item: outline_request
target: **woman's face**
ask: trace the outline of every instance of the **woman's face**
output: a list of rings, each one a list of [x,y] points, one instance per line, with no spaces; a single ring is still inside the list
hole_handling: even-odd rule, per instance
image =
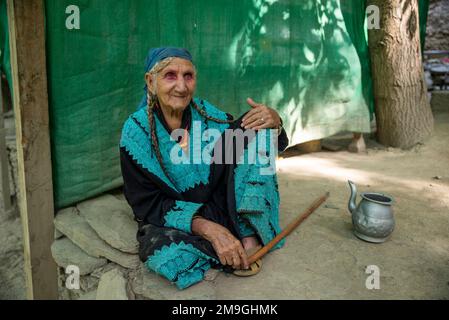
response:
[[[175,112],[184,110],[189,104],[194,94],[196,87],[196,76],[193,64],[187,60],[179,58],[174,58],[165,68],[158,72],[155,83],[152,76],[148,73],[146,75],[146,79],[148,87],[153,94],[156,93],[158,97],[161,107]]]

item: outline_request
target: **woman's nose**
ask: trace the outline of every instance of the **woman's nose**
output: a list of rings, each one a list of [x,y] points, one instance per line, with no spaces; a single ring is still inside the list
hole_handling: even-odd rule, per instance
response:
[[[186,83],[184,79],[179,79],[176,84],[176,88],[179,92],[183,92],[187,91],[187,87]]]

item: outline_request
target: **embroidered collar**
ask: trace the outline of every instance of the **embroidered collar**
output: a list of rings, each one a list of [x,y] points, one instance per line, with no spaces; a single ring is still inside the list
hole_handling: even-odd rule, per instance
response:
[[[147,115],[147,110],[143,108],[132,114],[126,122],[122,132],[121,146],[126,148],[129,154],[144,168],[162,180],[169,187],[178,192],[182,192],[201,183],[206,184],[209,182],[210,163],[192,163],[191,159],[188,159],[188,164],[183,163],[175,164],[171,160],[170,155],[174,147],[178,147],[182,150],[172,138],[159,117],[155,117],[156,133],[158,137],[160,151],[163,163],[169,174],[175,183],[171,183],[165,174],[152,151],[150,130]],[[198,120],[201,124],[201,135],[207,128],[214,128],[223,132],[229,125],[207,120],[199,114],[197,110],[190,108],[191,118],[190,124]],[[209,114],[213,117],[225,120],[227,119],[226,113],[218,109],[206,101],[195,99],[195,102]],[[201,139],[201,143],[189,143],[189,153],[192,157],[196,154],[201,155],[203,150],[208,149],[210,153],[212,149],[207,148],[210,143]],[[182,157],[187,157],[186,153],[182,151]]]

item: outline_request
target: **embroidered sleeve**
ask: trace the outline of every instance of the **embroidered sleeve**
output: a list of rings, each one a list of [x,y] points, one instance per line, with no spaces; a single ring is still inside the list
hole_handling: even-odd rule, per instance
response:
[[[177,200],[176,195],[170,196],[171,189],[165,186],[163,182],[157,180],[157,177],[153,177],[147,172],[127,153],[126,149],[120,148],[122,173],[124,184],[124,194],[133,211],[136,221],[142,224],[152,224],[161,227],[167,227],[174,228],[191,234],[191,222],[193,217],[204,204]]]
[[[170,211],[166,213],[164,218],[165,220],[165,226],[181,230],[188,233],[191,233],[191,224],[193,216],[197,213],[202,204],[198,203],[189,202],[183,201],[175,201],[175,205]]]

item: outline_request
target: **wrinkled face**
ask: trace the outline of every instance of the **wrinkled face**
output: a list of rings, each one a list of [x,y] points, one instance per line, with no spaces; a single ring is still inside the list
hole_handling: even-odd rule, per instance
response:
[[[196,76],[193,64],[187,60],[179,58],[174,58],[165,68],[158,72],[155,77],[147,73],[145,77],[147,82],[148,87],[153,94],[157,94],[161,108],[172,111],[182,111],[188,106],[194,94],[196,87]]]

